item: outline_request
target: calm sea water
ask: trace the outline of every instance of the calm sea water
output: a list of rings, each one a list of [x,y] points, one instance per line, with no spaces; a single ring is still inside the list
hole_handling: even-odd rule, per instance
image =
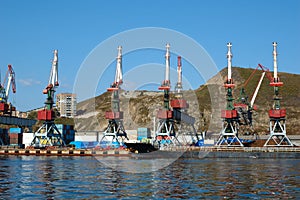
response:
[[[93,157],[51,157],[19,156],[0,156],[0,199],[117,199],[135,199],[139,198],[152,199],[186,198],[191,199],[198,199],[202,198],[209,199],[215,198],[219,199],[223,198],[236,199],[267,199],[271,198],[284,199],[300,199],[300,160],[295,160],[285,159],[281,160],[271,159],[179,159],[170,165],[157,171],[142,173],[137,173],[123,172],[107,166]],[[136,167],[135,162],[144,162],[139,160],[134,162],[130,160],[121,164]],[[151,163],[160,162],[151,159]],[[110,158],[117,160],[123,158]]]

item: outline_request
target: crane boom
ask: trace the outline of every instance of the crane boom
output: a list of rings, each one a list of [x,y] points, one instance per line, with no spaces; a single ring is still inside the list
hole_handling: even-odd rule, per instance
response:
[[[107,88],[107,91],[114,91],[119,90],[120,85],[122,85],[123,81],[122,64],[122,46],[118,46],[118,54],[116,60],[117,61],[115,77],[114,82],[112,83],[110,88]]]
[[[6,73],[6,75],[3,82],[3,85],[0,86],[2,87],[1,94],[1,101],[7,102],[8,100],[10,88],[12,88],[12,92],[15,93],[16,93],[15,75],[15,73],[11,65],[8,65],[8,69]],[[6,81],[7,79],[7,84],[5,88]]]
[[[8,71],[9,75],[8,82],[6,90],[6,94],[7,98],[8,99],[10,87],[12,87],[12,88],[13,93],[16,93],[16,89],[15,78],[15,73],[11,65],[8,65]]]
[[[228,73],[227,78],[229,82],[231,82],[232,76],[232,60],[233,54],[232,56],[231,50],[232,44],[230,43],[227,44],[228,49],[227,56],[227,63],[228,61],[227,65],[228,69]]]
[[[265,71],[264,71],[261,76],[261,77],[257,86],[250,102],[251,109],[253,106],[256,98],[261,85],[264,77],[266,73]]]
[[[6,91],[6,96],[7,100],[9,96],[9,91],[11,86],[12,86],[12,90],[14,94],[16,92],[15,81],[15,72],[13,70],[11,65],[8,65],[8,73],[9,73],[8,77],[8,81]]]
[[[250,103],[250,107],[253,108],[254,103],[260,88],[264,77],[267,76],[267,77],[270,81],[271,83],[273,80],[272,75],[270,73],[269,69],[260,64],[258,64],[258,65],[254,71],[253,71],[249,77],[245,82],[242,88],[242,91],[244,91],[244,90],[248,84],[250,80],[251,80],[258,69],[259,68],[261,68],[262,72],[261,78],[260,79],[252,96]]]
[[[262,69],[262,70],[266,72],[266,75],[270,82],[274,81],[273,80],[273,78],[268,68],[267,68],[260,64],[257,65]]]
[[[166,45],[166,50],[165,61],[166,65],[165,70],[165,80],[163,80],[162,84],[159,88],[159,90],[169,90],[170,88],[170,45],[168,42]]]
[[[177,70],[178,79],[176,80],[178,80],[176,86],[175,85],[175,90],[180,97],[180,95],[182,96],[181,92],[182,92],[183,87],[182,86],[182,69],[181,60],[181,56],[178,56],[177,59],[178,59],[177,62],[178,63]]]
[[[165,81],[168,82],[170,81],[170,45],[169,42],[166,46],[166,56],[165,54],[166,62],[166,66],[165,77]]]
[[[122,46],[118,46],[118,49],[117,64],[115,78],[115,84],[118,86],[122,84]]]
[[[277,50],[276,46],[277,48],[277,43],[275,42],[273,42],[273,59],[274,75],[274,81],[278,81],[278,74],[277,59]]]
[[[48,85],[52,84],[52,85],[56,87],[57,86],[59,85],[58,80],[58,50],[54,50],[54,57],[52,62],[52,66],[49,79]]]
[[[54,99],[54,95],[55,89],[58,85],[59,87],[58,78],[58,50],[54,50],[54,57],[52,61],[52,67],[50,73],[49,81],[47,86],[43,91],[44,94],[48,94],[49,97],[50,95],[52,99]]]

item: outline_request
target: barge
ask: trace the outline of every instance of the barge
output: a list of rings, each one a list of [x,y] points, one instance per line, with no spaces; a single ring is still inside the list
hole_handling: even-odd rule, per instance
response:
[[[155,151],[148,153],[133,153],[126,149],[69,149],[65,148],[51,149],[33,149],[3,148],[0,149],[0,155],[11,155],[42,156],[100,156],[129,157],[139,159],[171,158],[179,157],[188,158],[196,158],[200,159],[207,158],[261,158],[296,159],[300,159],[300,147],[218,147],[214,146],[208,147],[207,146],[201,147],[194,147],[196,146],[187,147],[181,146],[183,147],[176,147],[160,150]]]

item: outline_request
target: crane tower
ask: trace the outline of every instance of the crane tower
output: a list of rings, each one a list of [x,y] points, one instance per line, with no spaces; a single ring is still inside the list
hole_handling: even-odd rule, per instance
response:
[[[182,71],[181,58],[179,55],[177,61],[178,64],[177,69],[178,79],[177,83],[175,87],[175,98],[171,100],[170,99],[170,46],[168,43],[166,46],[166,53],[165,57],[166,61],[165,74],[165,78],[161,85],[158,89],[164,91],[164,100],[163,108],[158,110],[157,116],[159,120],[158,124],[154,143],[157,144],[161,149],[163,146],[176,145],[187,144],[187,139],[190,137],[193,143],[197,143],[199,139],[196,131],[194,127],[195,119],[187,114],[186,111],[188,107],[187,101],[183,97],[182,88]],[[181,134],[181,141],[177,138]],[[191,131],[187,130],[191,127]],[[189,127],[184,127],[185,124]]]
[[[231,49],[232,45],[233,44],[229,43],[227,45],[228,49],[227,56],[227,62],[228,60],[227,66],[228,70],[227,79],[224,85],[227,91],[227,103],[226,110],[222,110],[221,112],[222,122],[222,129],[218,140],[216,144],[218,146],[226,145],[229,146],[243,146],[242,142],[241,141],[238,137],[239,121],[239,119],[237,111],[234,106],[233,101],[234,101],[233,94],[233,89],[235,85],[234,85],[232,77],[232,60],[233,54],[232,56]]]
[[[38,147],[61,146],[65,146],[65,143],[60,132],[56,126],[54,122],[56,116],[55,115],[55,111],[53,110],[54,98],[55,91],[58,86],[59,86],[58,79],[58,51],[54,49],[54,57],[52,63],[52,69],[51,67],[50,75],[47,87],[43,90],[43,93],[47,95],[47,97],[45,102],[45,106],[43,110],[38,111],[38,120],[40,120],[44,121],[42,126],[34,133],[34,138],[32,142],[31,141],[31,146]]]
[[[165,78],[161,85],[158,89],[164,91],[164,97],[163,102],[164,100],[163,108],[158,110],[157,116],[159,119],[158,125],[155,138],[155,143],[157,142],[160,148],[162,144],[168,143],[171,144],[180,144],[180,143],[176,136],[175,131],[175,123],[173,119],[173,113],[170,106],[170,93],[169,95],[170,89],[170,44],[166,44],[166,51],[165,60],[166,64],[165,71]]]
[[[100,145],[103,141],[108,141],[110,146],[113,146],[116,142],[118,146],[122,146],[125,139],[129,140],[128,139],[127,134],[123,125],[123,113],[120,109],[120,103],[119,94],[120,86],[123,82],[122,77],[122,46],[118,46],[118,55],[116,59],[117,63],[116,68],[115,79],[113,83],[110,88],[107,89],[107,91],[112,92],[112,100],[111,107],[112,105],[112,110],[105,113],[105,117],[108,121],[108,125],[104,132],[103,131],[103,136],[100,141]],[[112,138],[110,139],[107,138]]]
[[[175,86],[175,98],[170,101],[170,104],[173,110],[173,120],[174,118],[176,125],[177,123],[177,135],[182,137],[181,138],[181,143],[185,144],[189,144],[189,140],[194,144],[198,145],[198,141],[200,141],[200,137],[202,142],[203,142],[204,138],[202,134],[198,135],[196,130],[194,126],[195,120],[195,118],[187,114],[187,110],[189,107],[189,105],[185,99],[184,100],[182,89],[183,89],[182,82],[182,69],[181,56],[177,56],[177,72],[178,76],[176,85]]]
[[[274,75],[273,79],[270,84],[270,86],[274,87],[274,97],[273,99],[274,101],[272,109],[269,110],[269,126],[270,134],[268,139],[264,145],[265,146],[293,146],[292,142],[289,139],[286,134],[286,110],[281,108],[280,102],[279,91],[279,86],[283,86],[283,82],[281,82],[278,75],[277,56],[277,43],[273,41],[273,59]]]

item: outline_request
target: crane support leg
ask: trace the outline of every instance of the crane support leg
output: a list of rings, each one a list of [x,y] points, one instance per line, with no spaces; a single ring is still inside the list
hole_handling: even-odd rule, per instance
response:
[[[111,147],[115,147],[114,146],[118,147],[123,145],[125,139],[129,140],[129,137],[128,139],[127,134],[123,125],[123,124],[122,120],[114,119],[110,120],[109,119],[108,125],[104,132],[103,131],[103,136],[100,141],[100,145],[103,145],[104,142],[106,142],[106,146],[107,145]],[[117,143],[117,146],[115,144]]]
[[[293,144],[289,139],[286,134],[286,128],[285,119],[277,119],[273,118],[275,119],[270,119],[270,135],[264,146],[293,146]]]
[[[176,135],[175,128],[175,124],[173,120],[167,119],[161,119],[158,124],[157,130],[155,138],[154,144],[157,144],[159,148],[168,147],[166,146],[175,145],[181,145]]]
[[[64,146],[66,145],[60,132],[54,123],[55,122],[49,122],[45,121],[41,127],[34,133],[34,138],[32,142],[31,141],[31,146],[35,147],[40,148],[51,146],[57,146],[59,147]]]
[[[232,120],[224,120],[222,125],[223,127],[218,140],[217,141],[216,146],[239,146],[243,147],[243,145],[239,138],[238,137],[238,124],[236,121]]]

